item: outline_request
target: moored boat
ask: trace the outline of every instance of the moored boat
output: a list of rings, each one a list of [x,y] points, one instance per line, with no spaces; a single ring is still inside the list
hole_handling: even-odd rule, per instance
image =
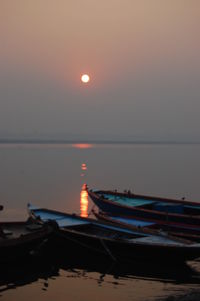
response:
[[[73,254],[73,255],[84,252],[88,256],[93,254],[97,254],[112,258],[113,260],[126,261],[130,262],[136,260],[143,260],[160,262],[164,263],[171,262],[182,262],[200,257],[200,244],[196,244],[169,238],[161,235],[156,235],[133,230],[103,222],[88,218],[81,217],[74,214],[69,214],[47,209],[33,207],[29,204],[29,209],[30,215],[34,218],[44,222],[48,221],[52,221],[56,222],[58,226],[54,231],[57,239],[56,248],[60,250],[66,250],[66,254]]]
[[[88,190],[88,194],[97,207],[102,211],[107,213],[111,215],[117,215],[121,216],[132,217],[136,219],[140,219],[156,223],[160,223],[164,224],[168,226],[180,227],[186,231],[189,230],[200,233],[200,205],[199,203],[182,200],[178,200],[148,196],[134,194],[130,192],[122,193],[114,191],[96,190]]]
[[[93,213],[98,220],[106,221],[106,222],[117,225],[126,227],[133,230],[137,229],[138,231],[142,231],[145,233],[168,235],[168,237],[172,237],[178,239],[178,238],[192,241],[196,242],[200,242],[200,230],[193,228],[185,227],[187,228],[179,226],[181,225],[176,226],[176,225],[172,223],[168,224],[163,222],[153,222],[142,219],[136,219],[135,217],[115,215],[111,215],[107,213],[101,212],[102,211],[97,212],[94,210],[92,210]]]
[[[28,219],[27,221],[13,222],[0,222],[0,262],[11,261],[20,259],[24,259],[25,257],[30,255],[38,251],[50,236],[53,230],[53,226],[49,223],[42,223],[34,220]]]

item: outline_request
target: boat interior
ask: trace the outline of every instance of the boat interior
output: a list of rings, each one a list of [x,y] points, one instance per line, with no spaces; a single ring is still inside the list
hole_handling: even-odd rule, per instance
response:
[[[119,196],[111,194],[101,194],[103,193],[99,194],[105,199],[107,199],[115,202],[119,204],[134,207],[151,210],[162,212],[172,213],[179,214],[195,215],[200,216],[200,205],[186,205],[179,203],[173,203],[151,199],[133,198]]]
[[[91,235],[104,239],[104,238],[118,240],[125,240],[129,242],[135,242],[152,244],[158,244],[179,245],[183,245],[184,242],[180,240],[179,241],[175,238],[173,239],[166,237],[168,236],[157,235],[142,233],[135,231],[128,231],[127,229],[123,231],[123,229],[118,229],[114,226],[104,225],[100,225],[93,223],[86,223],[88,224],[75,225],[69,227],[69,226],[65,228],[62,228],[68,230],[66,231],[70,231],[72,230],[82,234]]]
[[[104,238],[107,237],[114,239],[131,239],[136,238],[143,237],[147,236],[145,234],[123,231],[116,230],[116,228],[111,226],[105,227],[104,226],[92,223],[87,223],[85,224],[84,224],[67,227],[67,229],[74,230],[78,232],[84,233],[90,235],[96,235],[96,236]]]
[[[34,231],[39,230],[42,228],[42,225],[32,223],[22,222],[6,222],[4,223],[0,223],[0,239],[12,239],[21,237],[19,236],[25,235]]]
[[[60,228],[63,229],[68,229],[77,231],[82,233],[101,236],[102,237],[106,237],[124,239],[140,237],[143,237],[147,234],[135,233],[132,230],[124,229],[119,230],[119,228],[111,225],[101,224],[97,222],[93,222],[83,218],[79,218],[78,216],[74,215],[63,214],[58,212],[43,209],[39,209],[34,211],[34,214],[38,217],[44,221],[52,220],[56,221]]]

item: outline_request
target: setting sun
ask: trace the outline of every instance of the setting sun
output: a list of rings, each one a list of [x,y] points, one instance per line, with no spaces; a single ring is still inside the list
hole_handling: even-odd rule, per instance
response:
[[[84,83],[88,83],[90,80],[90,79],[89,75],[85,74],[84,73],[81,77],[81,81]]]

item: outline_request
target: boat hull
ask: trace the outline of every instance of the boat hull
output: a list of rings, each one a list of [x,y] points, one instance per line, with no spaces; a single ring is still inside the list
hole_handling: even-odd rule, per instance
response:
[[[159,246],[142,244],[132,243],[107,239],[101,239],[98,237],[90,236],[79,233],[69,230],[61,229],[57,231],[55,239],[57,248],[74,256],[78,256],[80,252],[86,256],[92,256],[97,255],[107,257],[115,261],[124,262],[138,262],[136,261],[145,262],[159,262],[163,264],[176,263],[176,264],[195,259],[200,257],[200,249],[187,246],[188,247]]]
[[[177,227],[180,224],[184,224],[185,228],[191,227],[195,228],[200,231],[200,215],[182,214],[166,212],[161,211],[157,210],[151,210],[144,208],[125,205],[120,204],[108,199],[103,198],[100,194],[95,193],[92,191],[88,191],[89,195],[92,200],[99,209],[104,212],[110,214],[125,216],[130,216],[135,217],[138,219],[145,219],[151,221],[155,221],[161,222],[167,224],[176,224]],[[116,196],[120,196],[122,194],[116,193]],[[160,203],[163,199],[159,199]]]
[[[200,257],[200,244],[187,243],[182,241],[172,240],[171,238],[160,235],[149,234],[138,231],[129,230],[125,227],[114,226],[107,223],[88,218],[83,218],[77,215],[64,213],[51,210],[38,208],[36,209],[30,210],[32,215],[44,221],[48,220],[52,220],[56,222],[58,226],[54,230],[54,241],[52,241],[52,245],[49,249],[55,248],[62,253],[65,252],[67,257],[70,254],[77,257],[80,252],[86,256],[91,256],[96,255],[108,257],[115,261],[126,262],[131,262],[136,260],[160,262],[165,263],[176,262],[181,262],[194,259]]]
[[[9,223],[0,223],[0,227],[12,229],[13,232],[4,236],[5,237],[0,237],[0,262],[14,261],[23,259],[28,256],[38,253],[47,240],[51,237],[54,228],[50,225],[45,224],[41,226],[41,228],[37,230],[33,230],[27,231],[27,222],[11,222]],[[26,230],[21,232],[27,232],[17,235],[20,229],[26,229]],[[15,226],[17,230],[15,234]]]

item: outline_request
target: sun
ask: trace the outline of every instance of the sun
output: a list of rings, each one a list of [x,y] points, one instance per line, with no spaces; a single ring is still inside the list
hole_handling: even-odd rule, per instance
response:
[[[81,81],[84,83],[88,83],[90,80],[90,78],[88,74],[83,74],[81,77]]]

